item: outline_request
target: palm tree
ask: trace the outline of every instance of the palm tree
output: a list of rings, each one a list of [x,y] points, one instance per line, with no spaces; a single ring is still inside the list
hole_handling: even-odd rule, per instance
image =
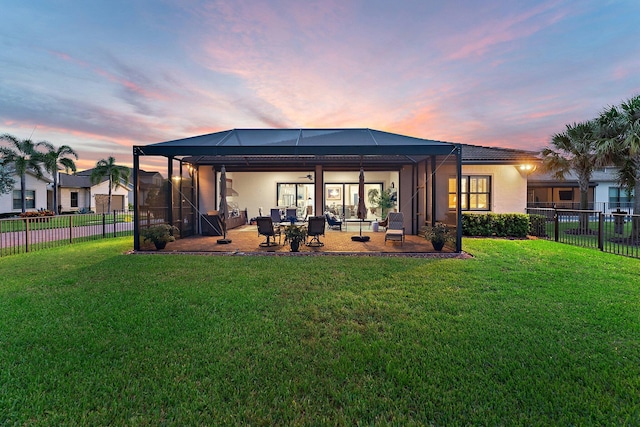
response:
[[[15,184],[15,181],[12,176],[13,174],[9,169],[3,165],[2,160],[0,160],[0,194],[6,194],[12,191]]]
[[[67,156],[73,156],[77,160],[79,155],[70,147],[66,145],[63,145],[56,149],[51,143],[44,141],[37,144],[46,148],[47,152],[43,154],[43,163],[45,168],[53,177],[53,199],[54,213],[59,215],[58,208],[58,172],[62,166],[68,174],[69,170],[75,173],[76,171],[75,161]]]
[[[633,209],[635,214],[640,214],[640,95],[637,95],[621,103],[619,107],[612,107],[602,112],[598,119],[601,129],[601,142],[598,149],[620,168],[618,176],[619,182],[629,192],[634,194]],[[634,217],[632,223],[632,241],[640,241],[640,218]]]
[[[91,181],[93,185],[100,183],[107,176],[109,180],[108,201],[108,212],[111,212],[112,189],[116,188],[119,184],[125,186],[129,184],[130,169],[126,167],[115,164],[115,159],[110,156],[107,160],[103,159],[99,160],[91,174]]]
[[[598,154],[596,148],[597,137],[596,133],[597,129],[596,122],[592,120],[565,126],[566,130],[551,137],[551,147],[545,147],[541,152],[543,159],[543,168],[552,173],[555,179],[564,180],[566,175],[572,171],[577,175],[580,193],[580,209],[585,211],[588,207],[588,196],[589,184],[593,171],[601,162],[601,158]],[[588,233],[588,215],[581,215],[579,229],[581,233]]]
[[[8,134],[3,134],[0,138],[14,147],[0,147],[0,153],[3,157],[2,164],[12,164],[16,174],[20,176],[21,192],[21,210],[24,214],[26,210],[26,173],[29,169],[34,172],[38,178],[43,178],[42,163],[42,154],[36,150],[36,146],[31,139],[20,140],[13,136]]]

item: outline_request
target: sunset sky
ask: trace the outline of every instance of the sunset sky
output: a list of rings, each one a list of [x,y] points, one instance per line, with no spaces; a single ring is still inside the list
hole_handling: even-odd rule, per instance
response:
[[[315,127],[365,127],[423,138],[480,145],[538,150],[568,123],[592,119],[607,105],[614,105],[640,92],[640,2],[636,0],[533,1],[337,0],[306,1],[90,0],[2,0],[0,7],[0,133],[69,145],[80,153],[79,169],[92,168],[97,160],[113,155],[121,164],[132,165],[131,147],[234,128]]]

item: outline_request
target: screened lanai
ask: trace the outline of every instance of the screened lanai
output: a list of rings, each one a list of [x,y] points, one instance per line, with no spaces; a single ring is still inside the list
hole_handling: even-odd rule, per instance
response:
[[[180,231],[180,239],[216,233],[218,227],[210,219],[217,214],[220,192],[220,173],[224,165],[229,213],[225,223],[232,228],[250,223],[253,218],[269,215],[273,209],[295,209],[299,216],[333,214],[352,227],[359,221],[354,215],[358,201],[357,188],[359,170],[364,170],[366,192],[376,191],[392,194],[395,205],[388,209],[403,213],[405,234],[417,235],[424,226],[442,221],[457,228],[456,250],[461,252],[460,203],[461,148],[459,144],[423,139],[364,128],[356,129],[235,129],[187,138],[133,147],[134,167],[135,232],[134,245],[136,250],[141,250],[140,230],[153,224],[164,223],[176,226]],[[385,211],[367,199],[367,226],[384,219]]]

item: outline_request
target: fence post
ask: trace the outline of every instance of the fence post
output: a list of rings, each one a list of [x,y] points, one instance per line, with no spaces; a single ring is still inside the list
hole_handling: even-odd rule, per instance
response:
[[[29,227],[29,218],[27,217],[25,218],[23,218],[25,225],[25,252],[29,252],[30,241],[29,236],[30,236]]]
[[[559,218],[557,210],[554,210],[554,236],[555,242],[558,242],[559,240]]]
[[[102,216],[102,237],[105,238],[106,238],[106,215],[103,211]]]
[[[113,212],[113,237],[115,238],[117,236],[116,231],[116,226],[117,212],[115,209]]]
[[[604,235],[603,237],[604,229],[604,215],[601,211],[599,214],[598,233],[598,247],[602,252],[604,249]]]
[[[71,215],[69,215],[69,243],[72,244],[73,242],[73,221],[73,216]]]

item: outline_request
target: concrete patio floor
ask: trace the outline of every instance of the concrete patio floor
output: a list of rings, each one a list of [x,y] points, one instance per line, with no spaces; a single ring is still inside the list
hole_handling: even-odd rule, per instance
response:
[[[258,234],[256,225],[246,225],[230,230],[227,234],[227,238],[231,240],[231,244],[218,244],[219,236],[193,236],[177,240],[168,244],[165,249],[157,252],[168,253],[193,253],[265,255],[311,255],[315,254],[334,255],[375,255],[382,256],[386,255],[409,256],[447,256],[454,257],[462,255],[455,253],[450,246],[445,247],[442,252],[435,251],[430,242],[419,236],[406,235],[403,243],[387,241],[385,245],[384,231],[374,232],[367,230],[362,230],[362,235],[371,237],[368,242],[351,241],[351,237],[359,234],[359,230],[340,231],[336,230],[326,230],[325,236],[320,236],[320,240],[325,246],[315,247],[301,245],[299,253],[292,253],[288,244],[284,244],[284,235],[279,245],[270,247],[261,247],[260,243],[265,242],[265,237]],[[141,251],[155,251],[153,245],[141,243]]]

